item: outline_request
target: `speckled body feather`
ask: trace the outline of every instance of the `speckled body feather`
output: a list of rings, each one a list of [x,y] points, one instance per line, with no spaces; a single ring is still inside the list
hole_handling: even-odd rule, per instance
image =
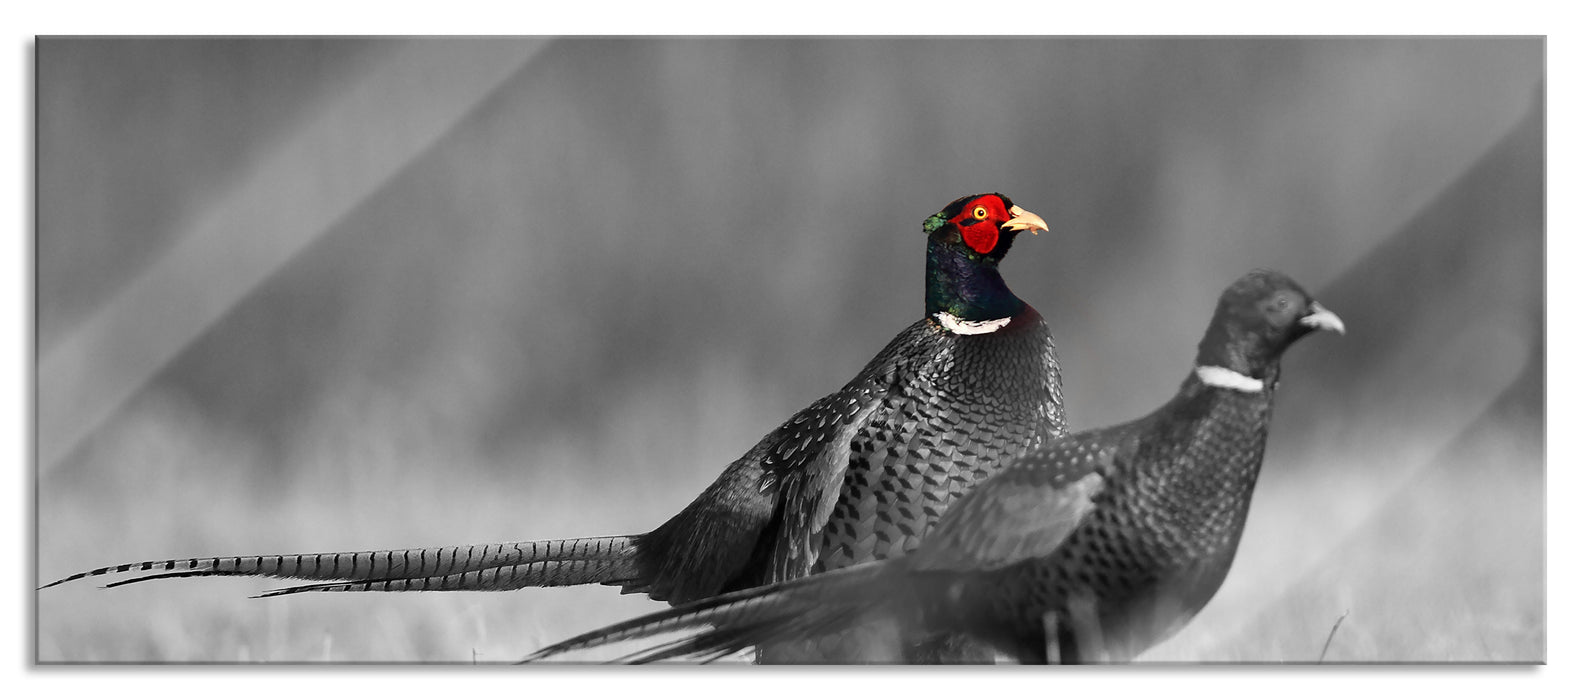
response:
[[[995,552],[983,534],[1000,520],[966,509],[948,534],[956,540],[950,547],[919,551],[908,567],[918,576],[920,603],[930,618],[923,626],[964,630],[1025,661],[1046,661],[1047,621],[1053,619],[1062,659],[1089,661],[1127,661],[1180,628],[1208,602],[1228,572],[1239,542],[1262,461],[1272,403],[1272,389],[1253,394],[1206,387],[1193,376],[1170,403],[1144,420],[1083,434],[1028,454],[998,480],[987,484],[979,502],[1037,495],[1052,501],[1062,489],[1096,475],[1085,517],[1050,552],[987,571],[977,568],[1014,559]],[[926,605],[931,597],[946,596],[963,586],[975,591],[947,605]],[[964,561],[952,555],[960,550],[977,553]],[[1031,549],[1046,543],[1035,538]]]
[[[1025,317],[1003,331],[981,336],[957,336],[944,331],[931,319],[915,326],[917,339],[908,350],[911,369],[898,375],[905,382],[888,392],[869,421],[856,434],[836,505],[820,539],[812,574],[867,561],[894,557],[910,552],[950,504],[1009,460],[1031,449],[1048,436],[1065,433],[1056,351],[1041,318],[1028,306]]]
[[[985,335],[957,335],[926,318],[904,331],[855,383],[870,382],[871,413],[849,439],[850,455],[844,470],[822,473],[770,471],[769,480],[785,480],[787,512],[814,516],[807,522],[792,517],[779,537],[774,569],[759,583],[779,581],[910,553],[954,501],[1001,466],[1051,437],[1065,434],[1065,422],[1057,356],[1044,320],[1029,306],[1005,329]],[[985,648],[962,649],[960,640],[900,639],[898,629],[764,650],[764,662],[989,662],[993,657]]]

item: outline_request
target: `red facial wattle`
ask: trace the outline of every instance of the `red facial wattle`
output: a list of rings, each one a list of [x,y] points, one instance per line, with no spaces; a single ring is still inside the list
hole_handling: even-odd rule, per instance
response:
[[[988,254],[997,246],[1000,235],[1000,225],[1010,218],[1000,197],[985,197],[967,204],[955,220],[964,241],[969,248],[981,254]]]
[[[997,244],[999,236],[998,227],[986,222],[978,222],[974,225],[962,227],[963,241],[972,249],[981,254],[986,254],[993,250]]]

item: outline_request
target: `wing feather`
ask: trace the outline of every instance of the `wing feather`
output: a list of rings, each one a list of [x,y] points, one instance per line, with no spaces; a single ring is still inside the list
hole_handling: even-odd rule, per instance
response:
[[[909,569],[920,571],[988,571],[1053,553],[1093,510],[1095,497],[1105,488],[1106,477],[1130,449],[1131,440],[1116,440],[1112,430],[1076,434],[1050,443],[1025,455],[951,505],[932,532],[907,559]]]

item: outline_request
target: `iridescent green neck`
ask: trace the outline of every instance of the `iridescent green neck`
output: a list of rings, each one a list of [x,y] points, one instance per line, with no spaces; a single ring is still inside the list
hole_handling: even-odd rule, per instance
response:
[[[981,321],[1012,317],[1026,306],[1006,285],[997,269],[998,261],[1005,251],[1000,249],[984,255],[965,249],[960,242],[943,242],[930,235],[927,252],[926,312],[929,316],[942,311],[968,321]],[[1008,243],[1000,247],[1008,248]]]

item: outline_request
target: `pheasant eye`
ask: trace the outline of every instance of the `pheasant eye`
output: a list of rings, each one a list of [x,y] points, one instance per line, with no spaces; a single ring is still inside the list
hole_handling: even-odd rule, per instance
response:
[[[988,217],[988,212],[986,208],[982,206],[979,206],[974,209],[973,214],[975,219],[982,220]]]

